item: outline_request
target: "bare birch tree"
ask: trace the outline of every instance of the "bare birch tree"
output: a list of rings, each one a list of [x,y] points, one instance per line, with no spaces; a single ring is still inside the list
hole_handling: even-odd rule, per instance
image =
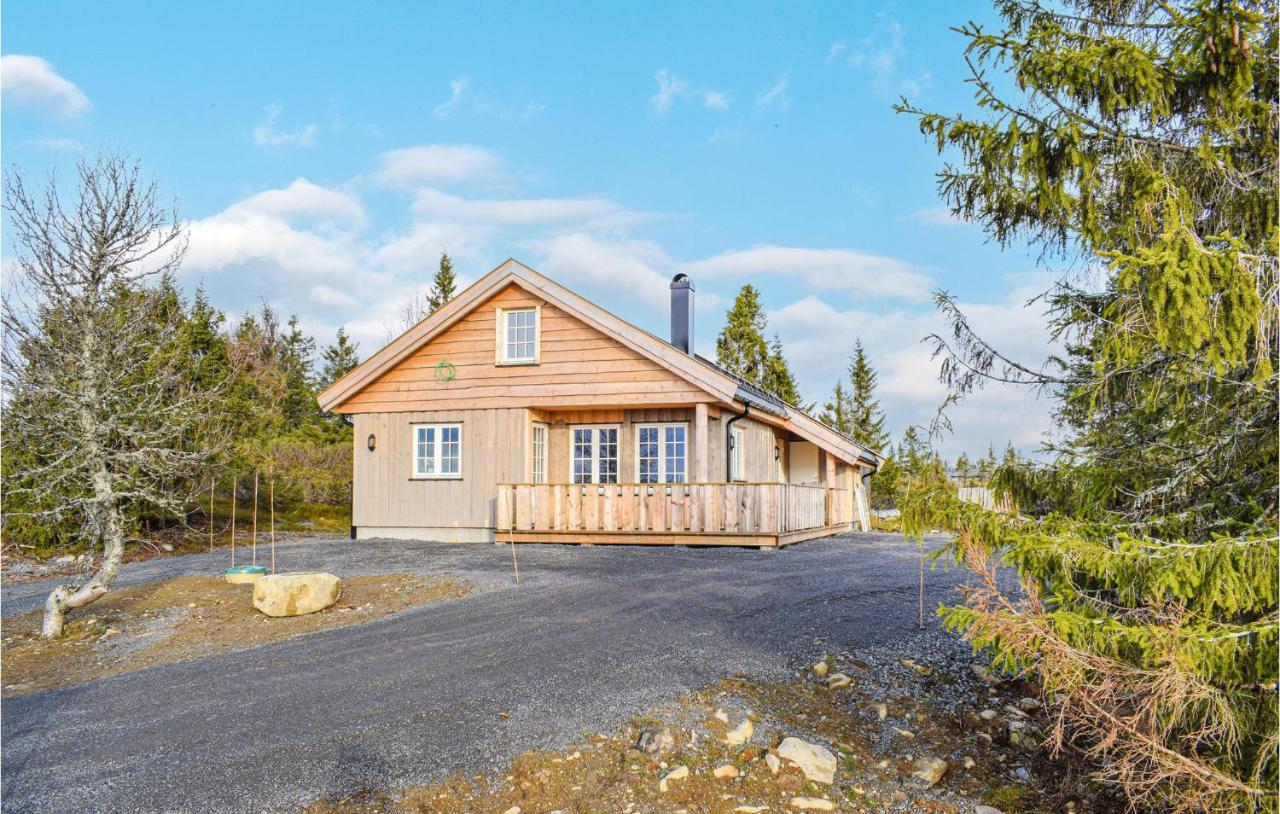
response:
[[[21,465],[6,474],[5,489],[25,492],[35,517],[50,522],[74,520],[97,568],[54,589],[48,597],[42,629],[45,638],[60,637],[67,611],[88,605],[108,592],[118,573],[131,520],[142,510],[180,515],[213,456],[211,424],[220,408],[215,394],[193,381],[176,339],[182,320],[159,286],[177,270],[186,248],[186,234],[175,213],[158,206],[155,184],[140,179],[137,165],[114,156],[79,165],[75,200],[64,206],[53,178],[42,194],[30,194],[16,170],[5,181],[5,200],[16,257],[8,268],[3,315],[3,363],[6,448],[22,450]]]

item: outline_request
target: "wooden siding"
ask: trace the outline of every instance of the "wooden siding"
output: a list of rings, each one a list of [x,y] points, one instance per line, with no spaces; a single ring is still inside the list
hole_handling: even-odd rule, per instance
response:
[[[497,483],[525,479],[526,458],[524,437],[530,420],[527,409],[481,409],[363,414],[354,415],[354,456],[352,522],[356,527],[492,528],[495,522],[494,507]],[[412,479],[412,424],[428,422],[457,422],[462,425],[461,480]],[[374,433],[377,447],[372,453],[367,447],[367,437]]]
[[[514,285],[509,285],[361,390],[342,405],[342,412],[361,413],[417,411],[462,408],[682,405],[717,399],[678,375],[617,340]],[[503,365],[495,363],[496,310],[540,306],[540,364]],[[457,375],[450,381],[441,381],[436,367],[446,361],[453,365]]]

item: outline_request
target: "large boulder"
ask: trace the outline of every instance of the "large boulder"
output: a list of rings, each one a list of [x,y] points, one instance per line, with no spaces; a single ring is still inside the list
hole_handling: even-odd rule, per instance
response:
[[[256,608],[267,616],[276,617],[298,616],[316,612],[332,606],[341,597],[341,580],[336,576],[326,573],[294,573],[262,576],[254,584],[253,603]]]
[[[833,784],[837,764],[835,756],[823,746],[807,742],[795,737],[786,737],[775,750],[779,757],[797,765],[809,780],[825,784]]]

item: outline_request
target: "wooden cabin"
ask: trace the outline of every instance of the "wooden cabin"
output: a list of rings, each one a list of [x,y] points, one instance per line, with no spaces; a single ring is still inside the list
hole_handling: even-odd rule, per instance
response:
[[[672,340],[668,342],[632,325],[524,265],[509,259],[321,393],[317,399],[324,410],[350,415],[355,428],[352,537],[458,541],[692,544],[777,546],[869,525],[869,478],[883,459],[811,416],[692,353],[694,287],[683,274],[672,281]]]

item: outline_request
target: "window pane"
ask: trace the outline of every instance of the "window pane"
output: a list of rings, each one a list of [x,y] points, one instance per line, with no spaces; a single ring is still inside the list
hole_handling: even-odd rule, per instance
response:
[[[614,483],[618,482],[617,473],[617,428],[612,428],[598,430],[597,456],[598,460],[598,483]]]
[[[658,429],[654,427],[642,427],[639,431],[639,446],[638,451],[639,475],[638,480],[642,483],[654,483],[660,480],[658,453]]]
[[[423,457],[424,463],[423,474],[434,474],[436,470],[435,463],[435,455],[436,431],[435,427],[425,427],[421,429],[424,440],[424,448]]]
[[[510,311],[506,313],[506,360],[530,360],[534,358],[536,331],[536,312],[530,308],[529,310]]]
[[[589,429],[573,429],[573,483],[587,483],[591,481],[593,451],[592,442],[593,432]]]
[[[685,438],[686,430],[684,426],[673,426],[665,428],[665,455],[666,481],[674,483],[685,482],[686,442]]]
[[[546,483],[546,426],[536,425],[533,428],[533,447],[532,478],[534,483]]]

